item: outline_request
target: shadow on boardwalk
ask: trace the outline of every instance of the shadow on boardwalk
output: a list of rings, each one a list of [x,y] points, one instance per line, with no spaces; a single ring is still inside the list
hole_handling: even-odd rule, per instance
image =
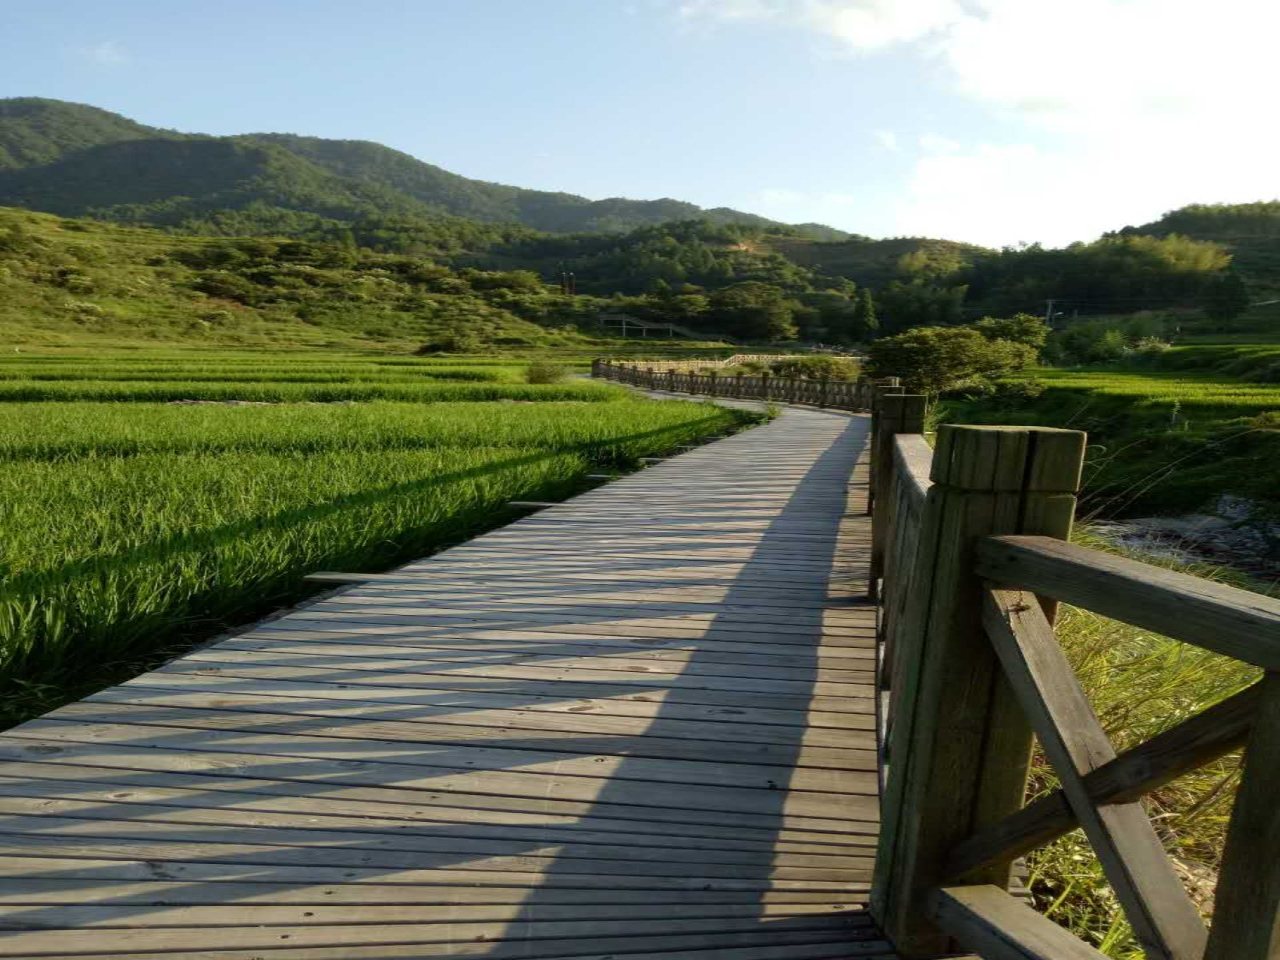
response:
[[[836,944],[874,933],[848,909],[859,900],[874,843],[875,800],[874,785],[874,751],[815,748],[803,719],[814,702],[835,713],[847,680],[823,681],[826,583],[863,581],[863,544],[840,540],[847,484],[863,442],[864,421],[820,415],[822,449],[805,468],[788,458],[788,446],[817,442],[778,421],[770,457],[705,476],[682,514],[645,519],[646,500],[618,504],[615,524],[585,498],[579,514],[517,524],[411,569],[477,580],[452,614],[423,587],[399,587],[405,608],[359,607],[361,595],[387,598],[396,588],[352,592],[99,695],[0,738],[0,756],[13,761],[0,775],[0,886],[6,927],[56,929],[0,936],[0,956],[143,953],[163,940],[165,955],[309,957],[320,959],[424,956],[557,957],[612,950],[795,948],[769,957],[831,957]],[[572,602],[603,589],[575,572],[631,576],[649,569],[666,579],[611,586],[613,613]],[[681,653],[679,672],[647,676],[626,665],[654,649]],[[768,587],[789,585],[814,600],[769,610]],[[586,733],[601,702],[615,727],[630,715],[630,733]],[[609,541],[617,528],[649,527],[650,541],[620,549]],[[550,736],[529,719],[578,717],[583,723]],[[502,581],[532,561],[547,561],[553,575]],[[831,727],[823,743],[871,739],[863,729]],[[430,949],[413,947],[428,922],[448,926]],[[707,600],[688,600],[683,588],[723,590],[706,619]],[[494,711],[521,711],[511,728],[495,729]]]

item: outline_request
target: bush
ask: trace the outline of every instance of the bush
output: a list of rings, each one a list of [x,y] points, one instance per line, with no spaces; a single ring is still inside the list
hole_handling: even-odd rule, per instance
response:
[[[525,381],[530,384],[550,384],[562,382],[568,375],[568,370],[564,367],[549,361],[533,361],[525,370]]]
[[[482,349],[482,344],[479,338],[470,333],[462,331],[448,331],[436,335],[424,343],[414,352],[418,355],[426,355],[442,353],[475,353]]]
[[[875,341],[868,350],[869,373],[873,376],[898,376],[909,391],[936,394],[961,387],[989,383],[991,379],[1021,370],[1036,362],[1036,350],[1029,345],[1006,340],[989,340],[973,327],[917,327],[898,335]]]
[[[858,377],[860,368],[857,362],[847,358],[825,355],[816,355],[790,358],[772,363],[771,368],[776,376],[817,380],[853,380]]]

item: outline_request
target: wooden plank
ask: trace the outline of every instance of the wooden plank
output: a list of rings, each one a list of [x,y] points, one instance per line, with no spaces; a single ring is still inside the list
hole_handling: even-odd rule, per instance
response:
[[[184,659],[122,685],[184,688],[207,684],[253,692],[301,693],[387,703],[419,704],[457,711],[491,708],[650,719],[661,716],[664,721],[704,721],[745,724],[764,731],[761,736],[769,740],[770,728],[803,726],[817,730],[869,730],[873,725],[866,715],[873,709],[869,698],[850,698],[837,713],[768,706],[687,703],[673,697],[659,702],[646,694],[613,689],[600,696],[575,697],[519,691],[452,689],[433,684],[429,678],[415,684],[413,676],[402,680],[394,673],[365,672],[354,676],[338,669],[299,667],[257,662],[213,665]],[[784,730],[782,736],[795,737]]]
[[[977,545],[978,571],[990,580],[1022,588],[1268,669],[1280,669],[1280,600],[1119,556],[1042,537],[992,537]]]
[[[220,948],[265,949],[287,945],[291,947],[363,946],[380,944],[453,945],[462,942],[491,941],[506,938],[508,923],[444,922],[428,924],[356,924],[345,926],[222,927],[206,932],[200,928],[91,928],[60,930],[0,932],[0,956],[27,957],[56,952],[67,955],[104,954],[113,956],[133,952],[172,952],[198,942],[216,942]],[[613,920],[520,920],[521,938],[590,940],[609,936],[633,938],[661,935],[677,946],[682,939],[693,947],[706,942],[707,935],[755,932],[774,925],[805,938],[817,933],[819,939],[871,939],[876,935],[867,925],[838,915],[795,917],[763,924],[758,918],[742,918],[635,921],[624,926]]]
[[[156,711],[136,718],[144,722],[129,723],[137,709],[102,703],[71,704],[46,718],[25,724],[9,734],[51,739],[155,746],[164,749],[199,749],[205,752],[258,750],[267,755],[362,760],[420,768],[422,775],[492,775],[513,783],[553,775],[558,779],[588,781],[580,786],[589,791],[591,781],[635,782],[638,791],[660,787],[707,788],[707,796],[739,797],[753,807],[768,803],[768,798],[750,800],[755,792],[774,793],[784,784],[800,797],[811,793],[817,804],[823,794],[875,796],[876,780],[873,772],[752,764],[720,764],[702,761],[656,760],[603,753],[574,754],[551,750],[458,747],[415,740],[388,724],[335,724],[323,718],[259,716],[252,720],[241,714],[222,716],[209,712]]]
[[[521,885],[499,886],[372,882],[316,884],[267,880],[217,880],[198,882],[116,879],[111,874],[121,866],[114,861],[90,861],[98,872],[93,878],[10,876],[0,868],[0,904],[46,906],[84,903],[87,879],[101,902],[117,905],[214,906],[225,904],[247,905],[357,907],[394,905],[439,907],[524,905],[530,890]],[[603,888],[598,884],[592,887],[547,886],[539,889],[539,903],[557,906],[607,906],[681,904],[711,906],[722,905],[753,908],[766,915],[816,907],[828,912],[862,910],[866,887],[824,891],[649,889]]]
[[[288,712],[310,715],[353,715],[421,722],[566,733],[672,738],[781,746],[795,750],[799,745],[843,750],[873,750],[876,742],[870,729],[857,730],[804,727],[799,723],[775,726],[756,722],[729,722],[663,717],[662,725],[655,729],[650,718],[609,715],[588,706],[581,710],[530,710],[515,697],[515,709],[459,709],[433,704],[430,698],[378,700],[376,694],[344,685],[274,680],[259,683],[238,677],[166,674],[160,677],[146,676],[86,699],[90,701],[139,702],[234,709],[247,704],[269,712]]]
[[[705,852],[707,862],[757,864],[761,854],[778,854],[780,864],[840,865],[829,859],[866,855],[867,841],[857,844],[797,842],[793,840],[680,836],[669,834],[658,840],[653,833],[633,833],[591,818],[558,828],[544,824],[512,824],[509,817],[494,817],[487,822],[477,816],[450,818],[366,813],[362,815],[316,797],[296,804],[271,804],[219,795],[224,804],[209,809],[207,797],[189,789],[185,792],[148,790],[116,791],[132,795],[126,800],[107,799],[90,784],[81,784],[78,790],[58,784],[0,782],[0,814],[11,817],[49,816],[84,821],[132,821],[270,830],[275,843],[291,828],[365,835],[371,843],[386,843],[382,836],[406,837],[411,849],[496,852],[512,849],[527,852],[550,843],[574,844],[602,859],[648,859],[648,852],[628,849],[639,846],[651,849],[667,847]],[[63,826],[51,820],[50,827]]]
[[[930,914],[932,921],[957,940],[963,948],[977,951],[986,960],[1105,960],[1105,956],[1072,934],[999,888],[990,884],[940,888],[930,897]]]
[[[101,776],[107,780],[131,770],[137,779],[150,772],[193,776],[197,788],[215,778],[231,787],[302,797],[317,795],[418,805],[475,806],[482,809],[649,820],[655,823],[725,824],[725,812],[717,804],[728,803],[732,808],[732,822],[768,830],[806,830],[837,833],[866,832],[879,816],[874,797],[844,796],[836,808],[809,795],[790,793],[784,799],[768,798],[753,804],[747,801],[759,795],[731,794],[704,787],[691,792],[669,786],[652,791],[639,784],[600,799],[598,782],[545,775],[535,778],[495,770],[454,776],[415,767],[395,768],[351,760],[323,762],[321,758],[258,754],[228,750],[170,749],[128,744],[105,746],[93,741],[79,743],[66,739],[0,739],[0,757],[50,768],[66,763],[89,765],[108,771]]]
[[[0,929],[42,929],[148,927],[304,927],[349,924],[403,924],[426,925],[446,923],[508,924],[528,921],[529,908],[518,900],[503,904],[424,904],[390,905],[310,903],[290,905],[244,903],[184,905],[165,902],[145,904],[56,904],[52,910],[37,904],[0,904]],[[694,903],[538,904],[536,919],[538,923],[570,921],[617,921],[621,923],[670,920],[758,920],[763,916],[805,918],[838,916],[852,931],[870,927],[870,918],[855,908],[819,901],[810,903],[777,904],[764,911],[755,903],[701,904]]]
[[[992,588],[985,595],[984,622],[1008,678],[1062,784],[1062,790],[1092,846],[1135,935],[1149,955],[1184,960],[1201,960],[1207,934],[1198,912],[1183,887],[1139,801],[1096,805],[1084,786],[1082,777],[1117,757],[1074,674],[1034,593]]]
[[[1137,801],[1147,793],[1245,744],[1257,705],[1259,690],[1257,684],[1127,751],[1087,773],[1081,782],[1094,805]],[[950,856],[946,875],[951,880],[987,863],[1018,857],[1075,829],[1079,824],[1062,790],[1055,790],[958,845]]]
[[[270,949],[255,944],[248,948],[204,946],[223,941],[219,931],[190,930],[172,939],[201,945],[178,954],[163,948],[157,953],[152,944],[141,954],[118,942],[97,941],[102,932],[58,945],[76,951],[58,956],[109,956],[116,960],[150,960],[178,956],[186,960],[400,960],[415,958],[495,956],[495,952],[522,960],[613,960],[645,955],[690,960],[707,960],[709,950],[720,959],[742,960],[739,949],[788,944],[788,958],[886,957],[891,949],[885,941],[874,939],[851,943],[848,930],[841,928],[790,930],[782,921],[753,928],[667,934],[656,930],[609,936],[594,936],[584,941],[573,928],[559,931],[572,934],[570,940],[558,936],[499,940],[460,925],[444,942],[422,943],[415,936],[411,943],[365,945],[359,941],[369,933],[357,927],[339,928],[336,938],[357,941],[339,946],[311,945],[291,946],[293,934],[278,934]],[[33,957],[31,945],[49,942],[49,934],[18,933],[0,939],[0,956]],[[397,930],[406,939],[413,931]]]
[[[447,824],[468,836],[487,836],[496,828],[536,828],[542,838],[561,836],[570,840],[580,831],[606,832],[614,843],[650,843],[654,835],[675,839],[692,850],[701,847],[754,850],[770,849],[816,852],[872,846],[869,832],[822,830],[821,824],[799,823],[785,817],[759,821],[743,818],[729,825],[719,823],[679,822],[677,809],[667,819],[620,806],[610,809],[552,801],[534,805],[512,797],[497,805],[483,797],[409,796],[395,790],[340,788],[311,793],[287,782],[245,778],[215,778],[165,771],[121,771],[72,763],[23,763],[14,761],[3,768],[9,778],[0,780],[0,792],[3,796],[92,800],[104,805],[147,804],[198,808],[212,804],[218,809],[292,813],[304,818],[314,815],[413,823],[428,831]]]
[[[1280,955],[1280,806],[1276,801],[1276,771],[1280,769],[1280,673],[1271,670],[1261,681],[1257,709],[1244,754],[1244,769],[1231,817],[1223,860],[1215,893],[1215,911],[1205,960],[1273,960]]]

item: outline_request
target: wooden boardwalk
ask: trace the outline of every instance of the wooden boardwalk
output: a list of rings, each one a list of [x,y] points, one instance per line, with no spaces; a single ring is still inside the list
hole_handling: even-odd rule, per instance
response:
[[[810,960],[892,956],[863,910],[878,822],[873,685],[874,609],[863,601],[869,533],[856,466],[867,418],[792,408],[771,424],[695,450],[248,631],[0,736],[0,956],[321,960],[429,957]]]

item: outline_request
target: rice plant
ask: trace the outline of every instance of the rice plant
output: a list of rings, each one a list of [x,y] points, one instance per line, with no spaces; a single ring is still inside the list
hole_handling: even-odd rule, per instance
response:
[[[120,677],[113,664],[141,662],[158,650],[186,643],[274,609],[310,592],[301,577],[312,569],[382,569],[512,519],[503,504],[511,499],[556,499],[583,488],[585,475],[605,465],[618,468],[751,421],[752,416],[700,403],[646,401],[589,381],[544,386],[515,383],[523,368],[513,365],[508,382],[405,382],[404,365],[366,382],[285,379],[308,371],[222,357],[216,369],[245,379],[170,380],[176,366],[157,361],[151,378],[114,380],[115,373],[142,378],[151,359],[130,357],[99,362],[43,363],[69,376],[37,381],[29,364],[22,380],[0,380],[0,402],[0,689],[9,697],[8,719],[17,719],[87,685]],[[264,405],[183,404],[158,399],[270,399]],[[317,374],[334,368],[307,358]],[[445,373],[454,367],[426,363],[417,365]]]

